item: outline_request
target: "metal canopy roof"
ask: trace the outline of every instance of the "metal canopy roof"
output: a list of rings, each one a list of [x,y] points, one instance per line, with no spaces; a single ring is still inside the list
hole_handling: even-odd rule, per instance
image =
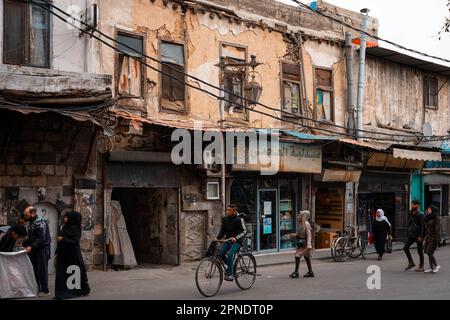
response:
[[[404,54],[400,52],[385,48],[379,47],[372,47],[366,49],[367,54],[385,59],[392,62],[409,66],[417,68],[425,71],[430,72],[436,73],[445,76],[450,76],[450,67],[440,64],[420,59]]]

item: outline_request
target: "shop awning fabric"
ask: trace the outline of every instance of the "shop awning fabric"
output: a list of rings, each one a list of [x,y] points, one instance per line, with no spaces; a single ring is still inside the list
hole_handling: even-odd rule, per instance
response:
[[[396,158],[425,161],[442,161],[442,157],[440,152],[424,151],[410,150],[393,148],[393,157]]]

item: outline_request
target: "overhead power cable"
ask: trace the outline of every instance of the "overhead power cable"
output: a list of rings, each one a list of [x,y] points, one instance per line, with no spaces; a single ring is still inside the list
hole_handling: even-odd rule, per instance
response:
[[[318,128],[310,126],[288,119],[278,117],[249,107],[235,102],[204,89],[193,85],[182,80],[155,67],[150,65],[142,58],[138,58],[116,47],[94,34],[95,31],[116,43],[122,46],[130,49],[142,55],[142,53],[131,48],[106,35],[97,29],[93,29],[89,31],[81,28],[75,25],[70,21],[59,15],[42,3],[45,3],[68,16],[70,16],[61,9],[44,0],[39,0],[39,2],[32,0],[27,0],[30,2],[46,10],[63,21],[71,25],[79,30],[109,47],[117,52],[141,62],[142,64],[150,69],[155,71],[196,90],[203,92],[219,100],[222,100],[230,103],[243,109],[273,118],[278,120],[297,125],[313,130],[353,137],[353,135],[345,133],[338,133],[334,131],[323,128]],[[390,134],[364,130],[364,132],[375,134],[386,135],[393,137],[397,137],[401,136],[411,138],[413,134],[407,135]],[[386,141],[393,141],[395,139],[370,137],[371,140]],[[417,139],[410,140],[408,139],[402,139],[401,142],[416,142]],[[148,57],[149,58],[159,63],[166,65],[162,62],[154,58]],[[82,23],[90,28],[89,25],[81,21],[78,21]],[[280,112],[281,110],[273,108],[270,109]],[[245,100],[250,101],[243,97],[237,96]],[[314,121],[314,119],[304,118]],[[143,55],[144,58],[148,56]],[[195,77],[189,76],[191,77],[195,79]],[[227,91],[221,90],[227,93]]]

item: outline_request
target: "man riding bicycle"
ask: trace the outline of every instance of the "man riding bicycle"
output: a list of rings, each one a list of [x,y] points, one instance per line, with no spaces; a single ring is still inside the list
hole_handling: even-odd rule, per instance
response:
[[[242,244],[243,239],[247,232],[245,224],[243,219],[238,216],[236,206],[234,205],[229,205],[227,208],[226,215],[222,219],[222,223],[221,228],[216,240],[221,239],[225,236],[226,239],[230,239],[231,243],[227,241],[223,245],[221,249],[220,256],[223,261],[227,263],[227,270],[225,280],[229,281],[233,281],[233,269],[234,259],[236,254],[239,250]]]

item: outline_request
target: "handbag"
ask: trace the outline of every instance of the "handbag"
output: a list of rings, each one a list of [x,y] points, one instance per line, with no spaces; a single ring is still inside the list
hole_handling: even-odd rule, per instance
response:
[[[304,238],[297,238],[296,241],[296,245],[298,249],[301,248],[302,248],[306,247],[307,243],[307,240]]]
[[[388,253],[392,253],[392,239],[390,236],[386,241],[386,245],[385,252]]]
[[[368,237],[368,242],[369,244],[373,244],[374,242],[374,234],[371,232],[369,232]]]

